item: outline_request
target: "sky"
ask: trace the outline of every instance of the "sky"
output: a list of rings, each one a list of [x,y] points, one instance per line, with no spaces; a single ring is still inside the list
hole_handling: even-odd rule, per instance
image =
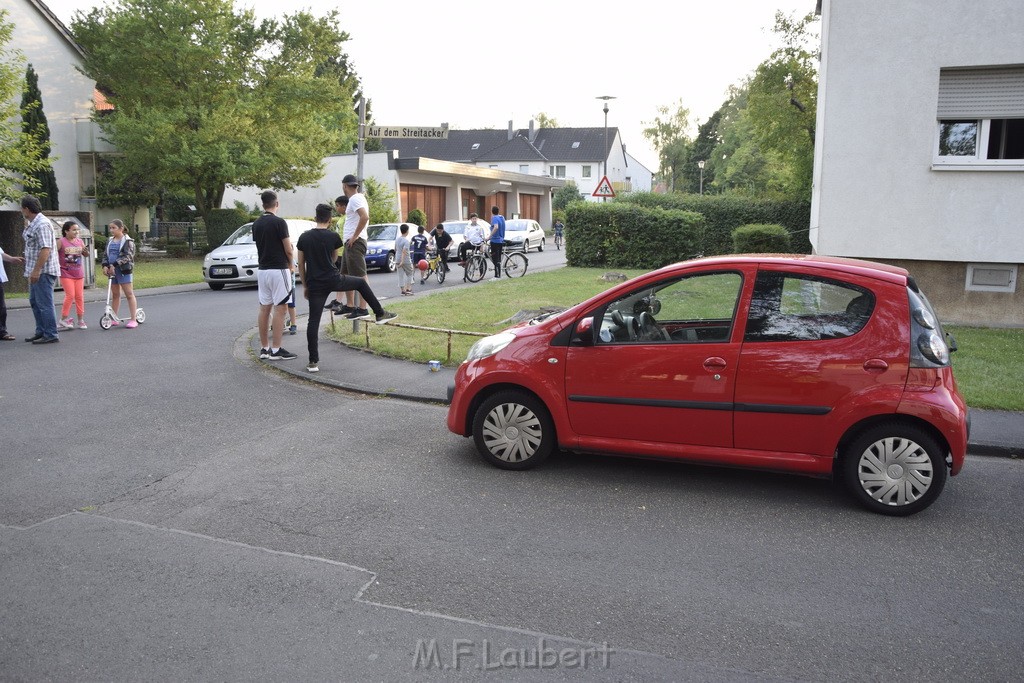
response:
[[[714,2],[634,0],[616,6],[593,0],[516,0],[510,3],[473,0],[441,0],[436,3],[388,2],[371,5],[344,0],[235,0],[236,8],[252,8],[262,18],[305,9],[320,17],[337,7],[342,27],[351,37],[344,47],[370,98],[374,123],[387,126],[449,126],[454,129],[526,127],[532,117],[542,112],[564,127],[604,127],[603,96],[610,95],[607,126],[618,127],[628,152],[653,172],[658,170],[657,154],[641,134],[665,106],[674,112],[680,103],[691,111],[693,131],[723,104],[729,86],[743,81],[780,43],[771,31],[776,10],[797,17],[813,11],[816,0],[718,0]],[[112,0],[43,0],[69,26],[74,12],[111,4]]]

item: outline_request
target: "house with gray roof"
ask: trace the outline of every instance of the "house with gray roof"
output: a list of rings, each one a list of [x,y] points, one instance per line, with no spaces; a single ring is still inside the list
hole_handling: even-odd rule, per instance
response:
[[[627,153],[617,128],[535,128],[532,120],[527,129],[515,129],[511,120],[507,129],[450,130],[447,139],[387,139],[383,141],[386,148],[397,153],[400,159],[425,158],[467,164],[502,171],[574,181],[585,199],[594,200],[592,194],[607,169],[607,175],[616,193],[652,190],[653,173]]]

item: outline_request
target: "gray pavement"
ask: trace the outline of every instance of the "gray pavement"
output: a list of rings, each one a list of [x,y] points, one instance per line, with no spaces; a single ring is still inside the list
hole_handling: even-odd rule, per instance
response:
[[[430,372],[427,365],[377,356],[364,350],[354,349],[322,337],[320,348],[320,373],[312,374],[305,371],[305,314],[299,314],[299,330],[296,336],[286,335],[284,343],[292,351],[299,354],[299,358],[289,361],[262,362],[283,372],[313,382],[363,394],[442,404],[447,404],[447,387],[453,380],[456,368],[442,367],[439,372]],[[988,455],[1013,458],[1024,458],[1024,413],[970,408],[971,428],[968,451],[975,455]],[[207,289],[205,283],[141,290],[139,297]],[[85,291],[86,302],[103,302],[106,296],[106,288],[98,285]],[[8,299],[7,304],[9,309],[28,308],[28,299]],[[260,350],[258,337],[254,330],[250,342],[255,358]],[[340,317],[333,322],[337,325],[351,325]],[[323,325],[330,324],[331,315],[324,313]],[[421,291],[425,295],[441,290]],[[90,318],[90,325],[96,322]]]

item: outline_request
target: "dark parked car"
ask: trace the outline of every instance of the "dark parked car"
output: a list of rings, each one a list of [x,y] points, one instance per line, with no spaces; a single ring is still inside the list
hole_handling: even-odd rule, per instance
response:
[[[367,251],[365,259],[367,268],[379,268],[393,273],[396,269],[395,241],[398,235],[399,223],[394,223],[369,225],[366,230],[367,246]]]

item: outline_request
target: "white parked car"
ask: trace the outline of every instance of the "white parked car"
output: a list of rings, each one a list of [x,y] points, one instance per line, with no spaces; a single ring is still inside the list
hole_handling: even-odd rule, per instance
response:
[[[247,223],[236,230],[218,247],[205,256],[203,266],[203,277],[212,290],[222,290],[226,284],[238,284],[253,285],[257,284],[258,257],[252,234],[252,223]],[[307,230],[316,227],[313,221],[298,219],[285,219],[288,225],[293,251],[300,235]]]
[[[546,236],[544,230],[537,221],[526,219],[512,219],[506,221],[505,241],[507,249],[523,249],[527,252],[535,248],[539,251],[543,251],[546,243]]]

